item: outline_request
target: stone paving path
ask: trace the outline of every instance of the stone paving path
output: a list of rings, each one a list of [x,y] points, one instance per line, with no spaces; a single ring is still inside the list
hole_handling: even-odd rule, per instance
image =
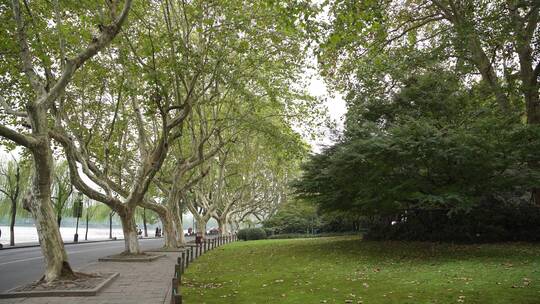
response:
[[[166,255],[152,262],[98,262],[87,265],[81,269],[77,269],[77,271],[84,272],[117,272],[121,274],[108,286],[95,296],[87,297],[52,297],[28,298],[0,299],[0,304],[13,304],[17,303],[32,304],[63,304],[70,303],[93,304],[159,304],[170,303],[171,285],[171,280],[174,274],[174,266],[179,253],[176,252],[172,253],[162,253]]]

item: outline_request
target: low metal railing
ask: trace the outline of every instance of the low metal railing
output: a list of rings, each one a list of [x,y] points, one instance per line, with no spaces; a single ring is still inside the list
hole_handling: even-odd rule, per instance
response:
[[[212,239],[204,240],[202,243],[198,243],[194,246],[190,246],[188,250],[183,251],[179,257],[177,258],[177,262],[174,267],[174,276],[172,279],[172,287],[171,304],[182,304],[182,296],[180,288],[182,280],[182,276],[186,269],[188,268],[189,264],[204,253],[225,244],[239,240],[238,239],[236,234],[228,236],[220,236]]]

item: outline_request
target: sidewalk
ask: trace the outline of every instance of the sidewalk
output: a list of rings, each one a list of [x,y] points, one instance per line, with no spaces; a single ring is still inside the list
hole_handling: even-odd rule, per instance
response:
[[[171,283],[171,279],[174,274],[174,265],[179,254],[175,252],[173,253],[162,253],[166,255],[152,262],[135,263],[133,262],[97,262],[89,264],[81,269],[76,269],[76,271],[83,272],[116,272],[120,273],[119,277],[114,280],[111,284],[95,296],[87,297],[52,297],[28,298],[0,299],[0,304],[24,303],[25,304],[60,304],[71,303],[94,304],[130,304],[134,303],[147,304],[159,304],[170,303]]]

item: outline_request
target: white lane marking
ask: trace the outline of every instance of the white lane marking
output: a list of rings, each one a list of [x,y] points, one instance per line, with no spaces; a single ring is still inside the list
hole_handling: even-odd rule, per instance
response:
[[[71,254],[82,253],[92,251],[96,251],[105,249],[110,248],[119,247],[115,245],[116,246],[107,246],[93,249],[74,251],[67,251],[68,255]],[[18,260],[9,261],[9,262],[0,263],[0,267],[1,266],[14,263],[22,262],[39,259],[43,259],[42,255],[41,257],[36,257]]]
[[[39,259],[43,259],[43,257],[41,256],[39,257],[27,258],[25,259],[9,261],[9,262],[0,263],[0,266],[15,263],[22,262]],[[81,251],[75,251],[67,252],[69,256],[69,254],[83,253],[84,252],[100,250],[110,248],[114,248],[112,247],[101,247],[103,248],[96,249],[92,249]]]
[[[32,260],[41,259],[44,257],[36,257],[32,258],[29,258],[20,260],[16,260],[3,263],[0,263],[0,266],[14,263],[29,261]]]
[[[79,253],[81,253],[91,251],[101,250],[109,248],[113,248],[118,247],[117,245],[123,245],[123,243],[117,244],[119,243],[113,245],[115,245],[116,246],[109,246],[101,247],[93,249],[84,250],[74,251],[67,251],[68,254]],[[10,261],[8,262],[0,263],[0,266],[16,263],[30,261],[34,260],[43,259],[43,258],[41,255],[40,257],[36,257],[19,260]],[[89,244],[83,244],[86,245],[91,245]],[[152,240],[147,240],[150,241]]]
[[[12,249],[0,250],[0,258],[9,256],[16,252],[17,253],[31,253],[35,251],[39,251],[41,250],[39,246],[34,246],[36,247],[27,247]],[[124,244],[123,239],[118,239],[120,240],[112,241],[94,242],[75,244],[70,243],[65,245],[66,248],[70,248],[73,244],[73,246],[78,246],[83,247],[92,246],[101,243],[106,243],[110,242],[113,244]],[[162,239],[140,239],[138,240],[142,243],[152,243],[162,241]]]

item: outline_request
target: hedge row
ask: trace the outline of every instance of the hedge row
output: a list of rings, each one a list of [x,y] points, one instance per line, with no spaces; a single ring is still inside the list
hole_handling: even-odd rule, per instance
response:
[[[245,240],[243,241],[251,240],[255,240],[266,239],[267,235],[264,229],[260,228],[245,228],[247,229],[243,229],[239,230],[237,235],[240,240]]]

